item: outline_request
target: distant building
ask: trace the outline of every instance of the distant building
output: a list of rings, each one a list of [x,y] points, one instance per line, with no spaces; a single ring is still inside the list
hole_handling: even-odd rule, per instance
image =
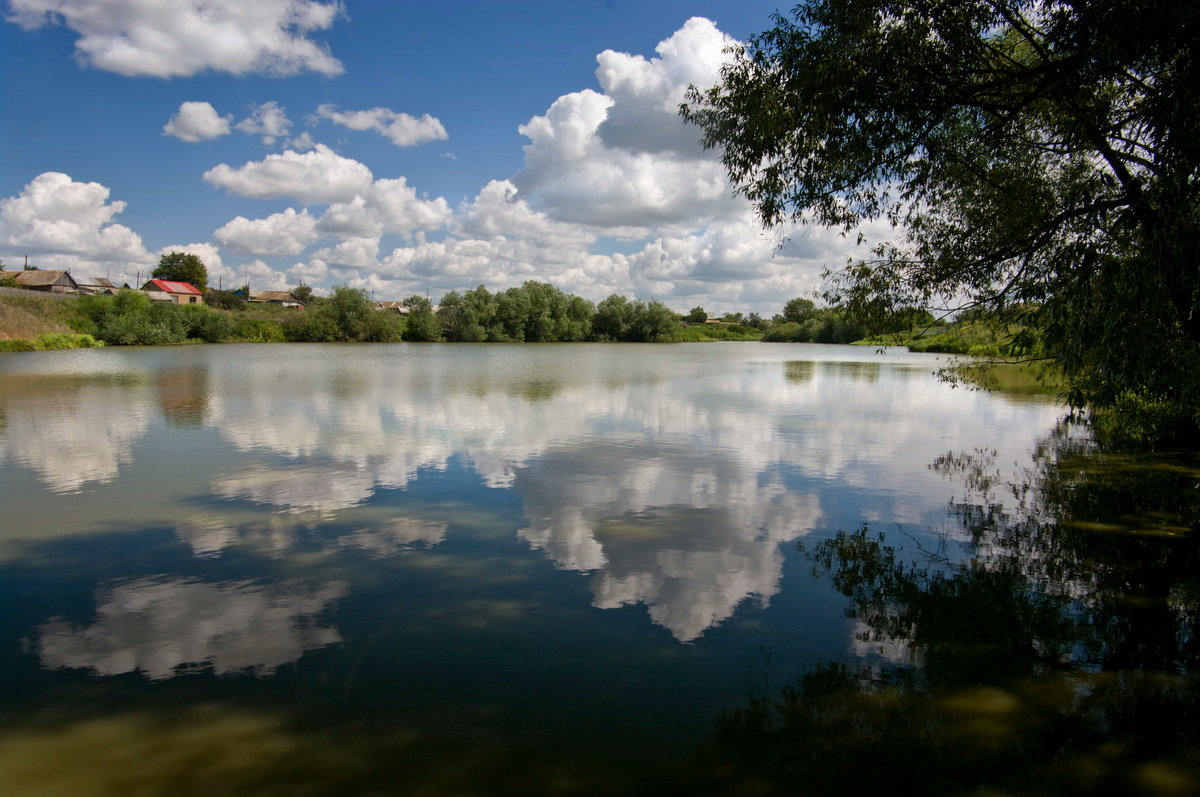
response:
[[[256,303],[268,303],[279,306],[294,308],[303,308],[304,304],[295,298],[290,291],[255,291],[250,293],[248,301]]]
[[[119,292],[120,287],[116,285],[108,278],[99,277],[90,279],[81,279],[77,281],[77,289],[80,294],[86,295],[109,294],[115,294]]]
[[[15,281],[17,287],[32,290],[57,293],[72,293],[77,291],[77,283],[66,270],[50,270],[32,269],[30,270],[4,271],[0,273],[3,279]]]
[[[405,301],[383,300],[373,302],[375,309],[385,311],[394,312],[406,316],[411,313],[411,308],[407,305]],[[440,305],[432,305],[431,310],[435,313],[440,309]]]
[[[175,302],[179,304],[203,304],[203,296],[197,288],[189,283],[184,282],[154,279],[147,281],[140,289],[155,300]]]
[[[403,301],[394,301],[388,300],[386,301],[377,301],[373,302],[377,310],[387,311],[397,313],[403,315],[408,315],[411,311]]]

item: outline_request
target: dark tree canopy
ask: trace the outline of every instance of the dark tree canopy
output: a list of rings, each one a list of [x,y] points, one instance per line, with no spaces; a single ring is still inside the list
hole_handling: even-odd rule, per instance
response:
[[[681,113],[703,130],[705,145],[719,149],[731,178],[770,225],[804,216],[847,230],[872,219],[891,220],[897,240],[878,248],[876,259],[849,267],[832,281],[831,295],[849,307],[949,306],[1022,307],[1029,327],[1041,330],[1040,352],[1066,372],[1073,404],[1096,407],[1151,406],[1174,414],[1195,429],[1200,415],[1200,129],[1200,3],[1159,0],[1059,3],[1028,0],[809,0],[737,54],[714,89],[691,92]]]
[[[165,254],[161,257],[158,265],[152,273],[152,278],[173,281],[186,282],[191,284],[204,293],[207,288],[207,271],[205,265],[197,255],[178,251],[174,251]]]

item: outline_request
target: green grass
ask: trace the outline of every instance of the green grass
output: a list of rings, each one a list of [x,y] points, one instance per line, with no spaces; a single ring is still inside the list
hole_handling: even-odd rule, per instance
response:
[[[104,343],[87,334],[51,332],[42,334],[31,340],[25,339],[0,339],[0,352],[27,351],[60,350],[103,347]]]
[[[1012,344],[1020,328],[980,322],[958,323],[933,330],[919,328],[907,331],[873,336],[856,341],[854,345],[897,346],[907,346],[910,351],[988,357],[1013,357]]]
[[[752,327],[733,325],[713,325],[694,325],[676,328],[671,338],[671,342],[746,341],[756,341],[761,339],[762,335],[761,331]]]

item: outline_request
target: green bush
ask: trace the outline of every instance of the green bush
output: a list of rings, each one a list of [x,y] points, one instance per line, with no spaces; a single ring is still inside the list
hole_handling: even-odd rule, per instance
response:
[[[215,342],[229,339],[232,335],[233,321],[226,313],[201,305],[180,305],[172,302],[154,301],[140,291],[122,291],[114,297],[101,295],[81,297],[77,305],[79,320],[75,326],[78,332],[90,334],[106,343],[114,345],[150,345],[176,343],[191,339]]]
[[[250,318],[237,318],[232,321],[231,339],[244,342],[265,343],[283,342],[287,339],[285,335],[284,328],[279,322],[273,320]]]
[[[282,325],[282,330],[287,341],[294,342],[336,342],[344,339],[338,326],[335,321],[315,311],[303,311],[286,318]]]
[[[39,336],[34,343],[39,350],[61,350],[83,348],[95,348],[104,346],[102,341],[97,340],[89,334],[55,333],[46,333]]]
[[[49,350],[65,350],[83,348],[94,348],[104,346],[103,342],[97,340],[89,334],[59,333],[45,333],[32,340],[20,339],[0,340],[0,352],[32,351]]]
[[[768,328],[762,336],[762,340],[766,342],[805,342],[811,338],[802,337],[804,330],[801,323],[793,322],[785,322],[785,323],[774,325]]]
[[[243,310],[246,306],[246,302],[241,296],[236,294],[231,291],[219,290],[210,290],[204,297],[205,305],[214,309],[237,310]]]
[[[744,325],[719,326],[715,325],[697,325],[675,328],[671,340],[677,342],[738,341],[756,341],[762,338],[762,333],[758,329]]]
[[[344,286],[336,286],[333,290],[332,296],[310,309],[290,312],[284,319],[283,331],[287,340],[298,342],[396,342],[402,339],[403,319],[397,315],[377,311],[364,292]]]
[[[925,336],[909,342],[908,346],[911,351],[990,357],[1001,357],[1010,356],[1016,353],[1013,346],[1015,334],[1009,327],[999,324],[977,321],[955,323],[941,333]]]

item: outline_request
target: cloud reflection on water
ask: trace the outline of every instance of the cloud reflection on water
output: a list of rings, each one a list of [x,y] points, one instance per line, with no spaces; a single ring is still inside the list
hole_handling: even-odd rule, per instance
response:
[[[424,471],[446,471],[454,459],[470,466],[487,487],[509,489],[521,497],[526,521],[517,534],[563,569],[589,573],[595,607],[646,604],[652,619],[686,642],[726,619],[748,598],[765,605],[779,590],[783,559],[779,548],[825,523],[834,496],[851,491],[865,518],[917,524],[945,508],[946,488],[925,466],[946,450],[1002,440],[1003,455],[1017,459],[1058,413],[1052,405],[1014,404],[994,395],[951,390],[930,378],[928,357],[882,357],[841,347],[707,346],[692,347],[216,347],[189,353],[197,377],[173,360],[157,381],[70,393],[57,401],[57,428],[79,429],[76,453],[65,459],[32,431],[37,390],[2,398],[9,421],[3,444],[51,488],[115,479],[135,440],[146,434],[155,402],[177,436],[201,426],[216,432],[228,447],[201,491],[211,506],[176,523],[177,532],[199,557],[218,557],[227,546],[253,537],[282,556],[295,542],[298,529],[338,523],[336,548],[389,555],[417,544],[438,545],[449,531],[445,521],[407,519],[403,511],[358,524],[355,514],[375,506],[383,491],[405,489]],[[243,504],[271,507],[294,518],[262,514],[247,523]]]
[[[146,578],[100,590],[97,595],[96,619],[90,626],[76,626],[62,620],[49,621],[38,629],[37,653],[44,667],[89,669],[100,676],[139,672],[150,680],[164,680],[186,672],[210,668],[217,675],[248,672],[261,676],[270,675],[279,667],[297,660],[306,652],[342,641],[336,628],[321,625],[318,618],[348,593],[347,585],[334,582],[315,587],[292,584],[263,586],[248,582],[209,583],[187,578]]]
[[[0,462],[7,458],[33,471],[50,492],[61,494],[78,492],[89,484],[109,482],[117,478],[122,468],[130,464],[133,458],[132,445],[144,435],[152,416],[153,387],[138,380],[93,375],[85,376],[0,378],[0,416],[5,421],[0,427]]]

